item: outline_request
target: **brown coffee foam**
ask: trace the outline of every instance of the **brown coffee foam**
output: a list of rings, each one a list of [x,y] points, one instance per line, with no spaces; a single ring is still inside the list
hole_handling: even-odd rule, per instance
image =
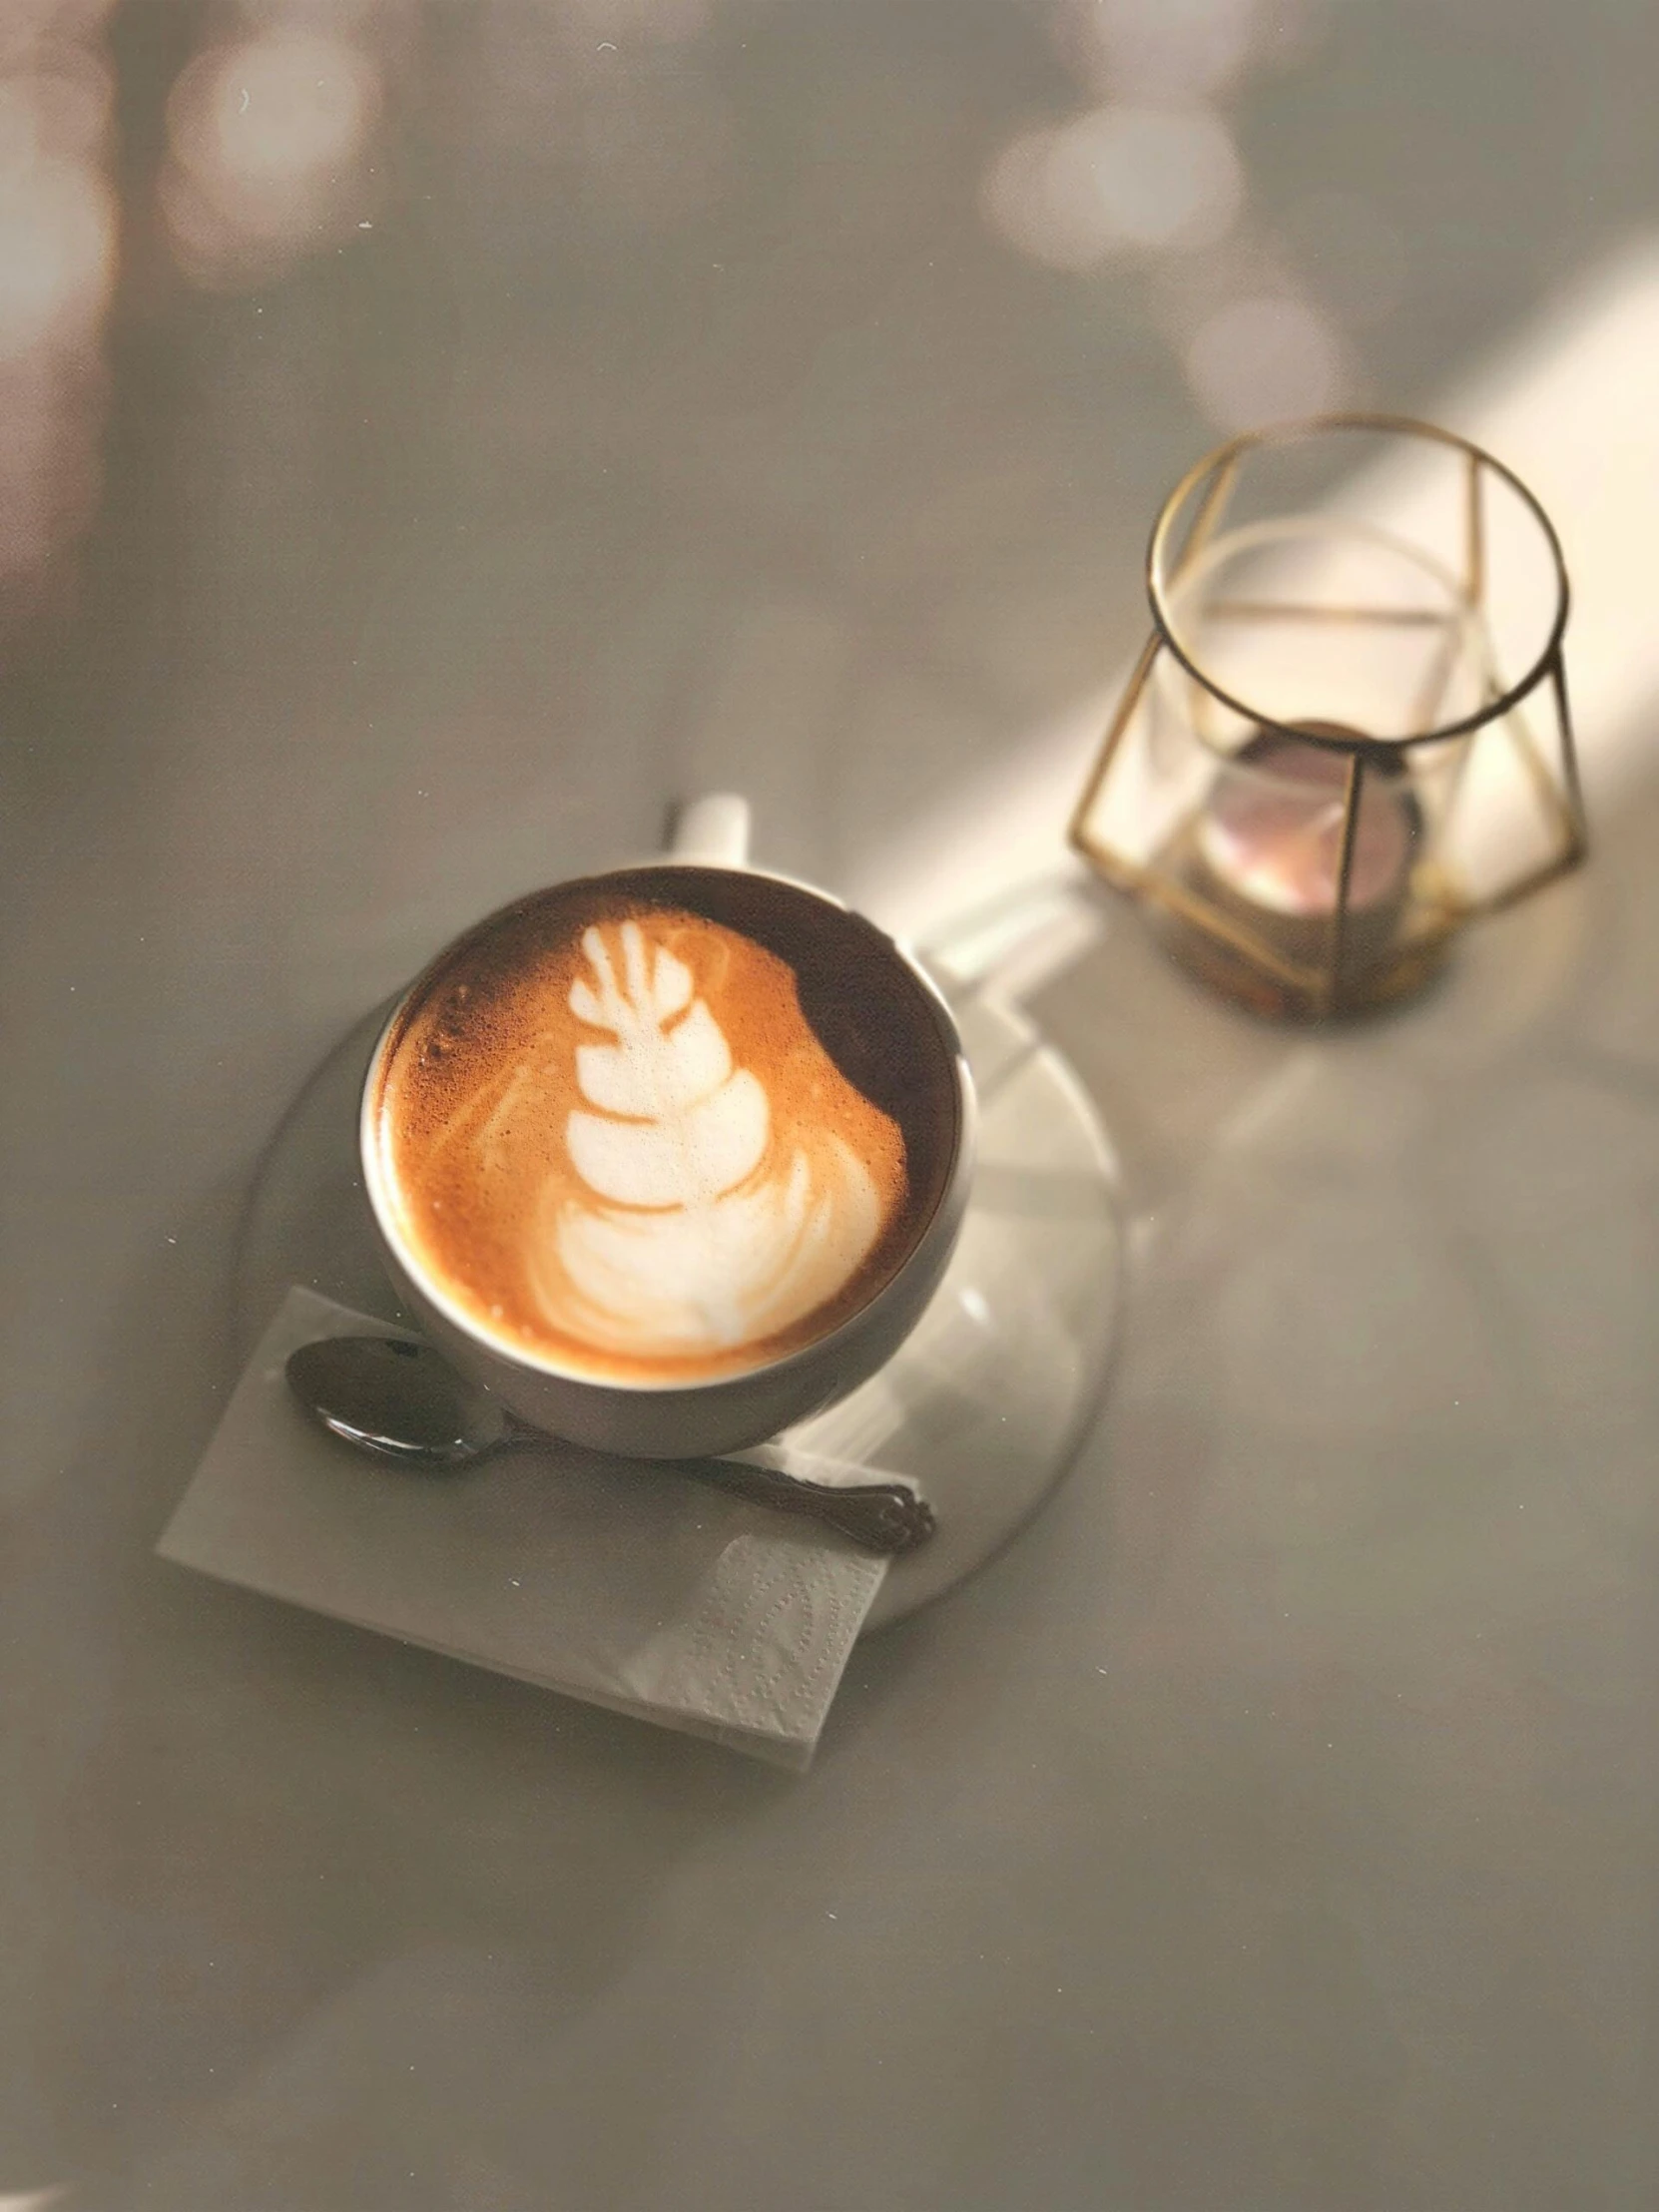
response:
[[[527,901],[460,942],[418,985],[382,1058],[375,1129],[387,1183],[411,1257],[486,1332],[510,1346],[594,1377],[636,1382],[695,1382],[773,1361],[827,1334],[875,1294],[905,1257],[938,1195],[937,1131],[914,1140],[927,1121],[938,1122],[948,1068],[915,985],[868,927],[841,916],[848,937],[828,962],[819,937],[813,993],[826,1012],[826,972],[833,976],[842,1055],[908,1060],[889,1073],[896,1119],[846,1078],[802,1010],[797,970],[781,952],[669,894],[695,886],[694,870],[665,884],[645,870],[632,886],[597,882]],[[777,1334],[690,1359],[603,1351],[552,1321],[530,1278],[550,1265],[544,1226],[563,1198],[594,1205],[564,1145],[568,1112],[588,1106],[576,1082],[576,1046],[597,1036],[568,1006],[573,983],[592,974],[581,942],[586,927],[630,918],[685,962],[740,1065],[754,1071],[769,1093],[772,1126],[758,1179],[800,1150],[812,1159],[833,1133],[864,1164],[880,1197],[884,1225],[874,1247],[838,1295]],[[932,1094],[921,1119],[904,1104],[918,1085]]]

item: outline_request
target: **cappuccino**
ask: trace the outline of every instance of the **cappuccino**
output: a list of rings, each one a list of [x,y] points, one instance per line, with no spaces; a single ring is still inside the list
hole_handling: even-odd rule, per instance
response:
[[[540,892],[482,923],[445,952],[408,995],[380,1051],[369,1104],[376,1165],[408,1261],[470,1329],[518,1356],[582,1378],[648,1387],[691,1384],[772,1363],[824,1338],[875,1296],[907,1259],[946,1190],[961,1134],[952,1051],[924,989],[871,924],[787,882],[734,870],[670,864],[622,871]]]

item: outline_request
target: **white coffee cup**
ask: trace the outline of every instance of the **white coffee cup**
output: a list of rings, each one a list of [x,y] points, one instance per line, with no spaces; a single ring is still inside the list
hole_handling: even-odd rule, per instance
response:
[[[551,1434],[607,1452],[651,1458],[709,1455],[753,1446],[839,1399],[884,1365],[916,1324],[940,1281],[962,1225],[972,1173],[976,1111],[973,1088],[950,1011],[931,980],[907,952],[830,894],[768,871],[753,871],[778,888],[798,930],[814,908],[835,929],[857,928],[862,951],[897,962],[917,985],[949,1067],[955,1130],[939,1195],[903,1259],[865,1302],[822,1337],[766,1364],[689,1382],[604,1380],[535,1351],[513,1349],[484,1332],[409,1247],[389,1188],[377,1128],[382,1062],[420,978],[393,1009],[370,1058],[359,1108],[359,1146],[364,1186],[385,1265],[398,1292],[425,1332],[460,1371],[496,1395],[516,1416]],[[724,795],[701,801],[683,813],[671,850],[656,866],[747,867],[748,808],[744,800]]]

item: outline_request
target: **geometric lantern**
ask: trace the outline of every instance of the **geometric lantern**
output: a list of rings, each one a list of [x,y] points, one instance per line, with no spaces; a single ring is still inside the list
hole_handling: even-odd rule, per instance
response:
[[[1462,437],[1403,417],[1340,414],[1243,434],[1199,462],[1165,502],[1147,556],[1153,632],[1136,663],[1070,827],[1072,843],[1107,880],[1144,902],[1171,950],[1208,981],[1261,1012],[1315,1018],[1392,999],[1428,978],[1465,922],[1514,902],[1581,861],[1587,846],[1561,651],[1569,598],[1562,550],[1542,506],[1509,469]]]

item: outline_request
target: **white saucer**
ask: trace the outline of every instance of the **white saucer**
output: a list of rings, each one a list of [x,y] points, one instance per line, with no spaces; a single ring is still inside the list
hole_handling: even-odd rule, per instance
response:
[[[1123,1285],[1115,1158],[1086,1093],[1068,1065],[1013,1009],[974,995],[953,1006],[982,1106],[978,1167],[961,1241],[939,1290],[917,1329],[884,1370],[842,1402],[794,1433],[819,1450],[910,1475],[935,1505],[939,1531],[923,1549],[892,1563],[865,1630],[902,1618],[950,1589],[997,1553],[1038,1508],[1072,1460],[1104,1387]],[[356,1164],[356,1104],[368,1055],[386,1013],[368,1014],[315,1070],[278,1126],[262,1161],[239,1236],[233,1284],[240,1357],[250,1353],[293,1283],[363,1311],[406,1322],[379,1265]]]

